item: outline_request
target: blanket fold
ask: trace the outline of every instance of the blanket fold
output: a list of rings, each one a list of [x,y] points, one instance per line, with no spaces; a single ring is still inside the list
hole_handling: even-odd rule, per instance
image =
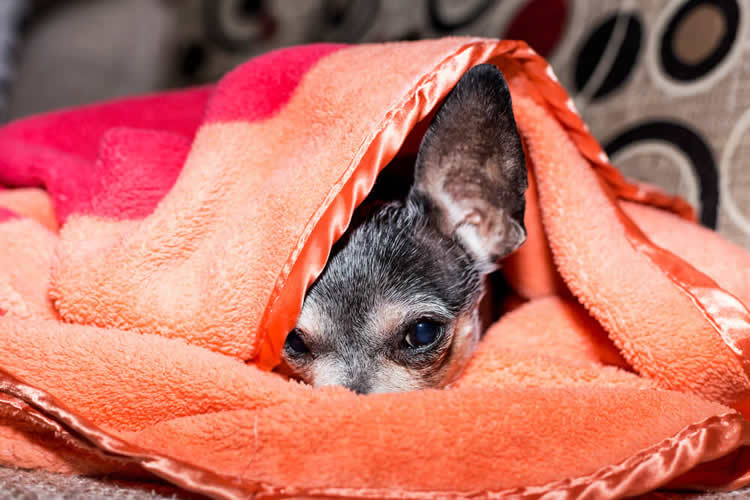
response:
[[[120,100],[28,118],[0,128],[0,366],[0,463],[70,473],[157,477],[216,498],[315,496],[436,498],[488,495],[530,498],[615,498],[637,495],[660,487],[725,489],[750,483],[750,376],[750,254],[696,224],[689,205],[652,187],[628,182],[610,164],[546,62],[522,42],[463,38],[419,42],[352,46],[321,44],[279,50],[249,61],[212,86]],[[504,276],[520,300],[488,330],[463,376],[449,389],[360,397],[341,388],[313,389],[273,373],[286,333],[294,326],[305,292],[324,267],[330,251],[383,168],[397,156],[413,152],[437,106],[467,69],[483,62],[497,65],[508,82],[530,173],[526,218],[528,242],[503,263]]]

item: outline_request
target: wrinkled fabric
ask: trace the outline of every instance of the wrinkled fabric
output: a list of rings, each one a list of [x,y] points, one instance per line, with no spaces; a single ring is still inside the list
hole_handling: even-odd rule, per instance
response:
[[[301,496],[394,497],[492,496],[613,498],[640,494],[660,487],[737,488],[747,483],[749,439],[747,354],[750,289],[743,274],[750,266],[750,255],[696,224],[688,204],[648,186],[629,183],[610,164],[545,61],[521,42],[452,38],[423,42],[351,46],[321,44],[284,49],[250,60],[213,86],[132,98],[33,117],[0,128],[0,329],[0,463],[70,473],[160,477],[187,489],[220,498]],[[359,397],[341,388],[313,389],[270,371],[278,362],[283,339],[296,321],[305,291],[323,269],[333,243],[344,233],[354,210],[371,189],[379,171],[396,156],[414,151],[436,107],[468,68],[486,62],[499,66],[508,81],[529,167],[527,243],[503,263],[504,275],[516,294],[512,307],[487,331],[463,376],[449,389]]]

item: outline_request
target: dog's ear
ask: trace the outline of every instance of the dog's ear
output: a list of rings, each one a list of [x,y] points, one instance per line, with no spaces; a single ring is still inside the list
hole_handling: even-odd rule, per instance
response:
[[[415,170],[415,181],[409,196],[427,204],[431,215],[443,234],[456,239],[482,264],[494,266],[497,260],[518,248],[525,240],[524,214],[527,177],[524,153],[512,111],[510,91],[502,74],[494,65],[484,64],[473,68],[464,75],[443,102],[424,136],[418,154]]]

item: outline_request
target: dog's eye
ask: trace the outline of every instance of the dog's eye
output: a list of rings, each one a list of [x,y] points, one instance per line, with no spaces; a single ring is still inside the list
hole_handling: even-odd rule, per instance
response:
[[[404,341],[409,348],[416,349],[425,347],[434,344],[439,337],[442,331],[442,325],[436,322],[430,320],[422,319],[410,326],[405,335]]]
[[[300,335],[297,329],[293,329],[288,335],[285,342],[285,348],[290,354],[297,355],[301,355],[310,352],[308,347]]]

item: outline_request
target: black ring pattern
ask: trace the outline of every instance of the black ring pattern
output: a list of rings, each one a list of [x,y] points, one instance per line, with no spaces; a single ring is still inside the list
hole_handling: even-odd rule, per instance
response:
[[[701,208],[700,221],[703,225],[715,230],[717,223],[719,192],[719,183],[717,166],[712,150],[700,135],[686,125],[664,120],[654,120],[637,124],[619,134],[605,146],[605,151],[612,157],[619,151],[628,146],[635,143],[648,140],[657,140],[666,142],[675,146],[687,156],[699,182]]]
[[[591,97],[592,100],[597,100],[611,93],[623,84],[636,64],[641,47],[643,29],[641,21],[635,13],[629,13],[617,12],[606,18],[593,29],[582,44],[575,63],[574,84],[577,92],[582,91],[599,64],[618,22],[627,22],[625,36],[610,67],[607,74]]]
[[[665,73],[675,80],[682,82],[688,82],[703,77],[717,67],[729,52],[736,40],[739,28],[740,8],[736,0],[688,0],[675,12],[669,21],[661,37],[659,50],[660,62]],[[702,6],[712,6],[718,8],[724,19],[726,29],[715,49],[706,57],[694,64],[689,64],[682,61],[676,56],[673,49],[675,35],[682,21],[695,9]]]
[[[349,43],[358,41],[366,34],[377,18],[380,8],[381,0],[325,0],[323,4],[323,25],[315,37],[321,41],[334,42],[345,42]]]
[[[252,43],[269,38],[275,28],[275,21],[268,12],[263,0],[204,0],[201,8],[204,29],[208,38],[217,45],[230,52],[240,52],[247,49]],[[228,2],[234,3],[236,8],[235,17],[242,18],[249,22],[247,33],[240,35],[228,33],[224,25],[225,21],[222,17],[222,6]]]
[[[433,28],[440,33],[447,33],[467,26],[474,22],[486,12],[492,8],[495,4],[495,0],[484,0],[473,9],[461,18],[455,19],[446,19],[441,11],[440,4],[440,0],[429,0],[427,4],[429,17]]]

